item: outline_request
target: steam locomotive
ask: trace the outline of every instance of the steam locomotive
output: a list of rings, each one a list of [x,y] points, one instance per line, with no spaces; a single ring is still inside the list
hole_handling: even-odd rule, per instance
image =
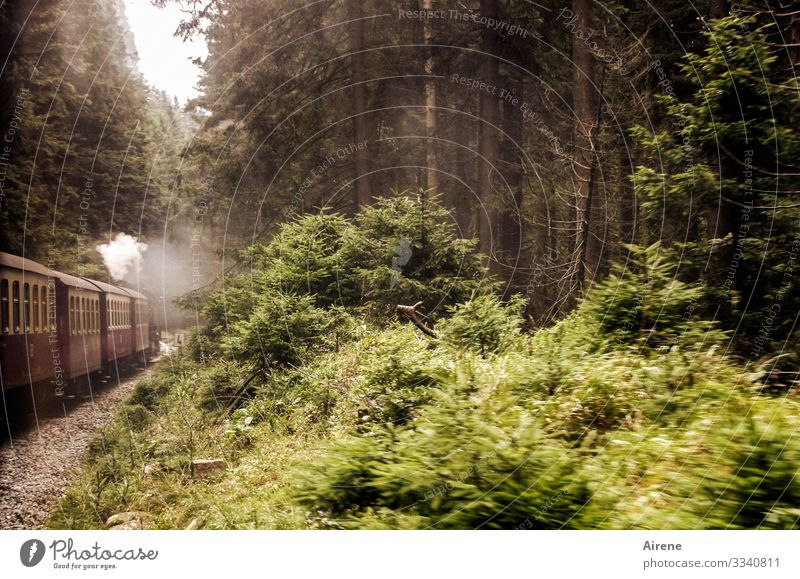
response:
[[[0,392],[34,384],[37,395],[63,395],[89,381],[92,375],[122,362],[144,362],[159,349],[159,335],[148,297],[137,291],[59,272],[22,257],[0,252]]]

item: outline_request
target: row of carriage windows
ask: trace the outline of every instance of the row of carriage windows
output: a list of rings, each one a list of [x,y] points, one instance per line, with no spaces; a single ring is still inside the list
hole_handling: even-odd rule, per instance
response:
[[[70,322],[70,334],[74,335],[89,334],[95,334],[100,332],[100,313],[99,300],[91,298],[70,296],[69,300]]]
[[[113,328],[118,327],[130,327],[130,313],[129,302],[115,299],[109,299],[107,303],[109,326]]]
[[[43,285],[25,283],[21,284],[17,281],[10,282],[3,278],[0,282],[0,325],[3,334],[18,333],[45,333],[51,330],[55,330],[55,326],[51,319],[48,329],[48,300],[47,287]]]
[[[2,279],[0,283],[0,326],[3,334],[44,333],[56,330],[53,318],[48,318],[48,305],[51,301],[48,297],[47,287],[43,285],[24,283]],[[70,333],[74,335],[100,333],[100,305],[98,299],[83,297],[69,296]],[[123,300],[109,299],[107,303],[108,326],[112,328],[131,327],[129,302]],[[141,304],[136,303],[138,312]]]

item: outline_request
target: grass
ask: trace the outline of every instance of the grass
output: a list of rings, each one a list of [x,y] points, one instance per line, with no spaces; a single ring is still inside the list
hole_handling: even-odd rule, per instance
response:
[[[50,516],[50,529],[101,529],[109,515],[126,511],[150,512],[154,529],[460,528],[795,528],[800,514],[800,481],[796,475],[800,454],[800,407],[794,389],[776,397],[761,390],[757,372],[749,372],[714,348],[671,346],[652,349],[605,339],[590,317],[578,314],[532,336],[500,319],[501,336],[490,351],[469,348],[469,328],[443,322],[441,339],[431,341],[408,326],[361,327],[351,340],[310,353],[300,365],[282,367],[256,380],[247,400],[233,412],[226,411],[230,395],[249,373],[223,357],[211,365],[191,360],[191,347],[162,363],[155,376],[142,380],[111,423],[90,446],[80,476]],[[190,463],[195,458],[223,458],[229,468],[219,476],[205,481],[191,478]]]

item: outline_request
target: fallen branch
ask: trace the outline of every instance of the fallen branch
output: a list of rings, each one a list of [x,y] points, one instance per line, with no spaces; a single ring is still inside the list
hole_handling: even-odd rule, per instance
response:
[[[404,305],[397,305],[395,309],[397,313],[402,315],[408,319],[424,333],[429,336],[436,338],[438,335],[435,330],[426,324],[424,320],[427,317],[417,309],[424,303],[421,300],[412,306]]]
[[[262,373],[262,369],[259,369],[246,380],[236,392],[230,400],[228,404],[225,409],[225,415],[229,414],[234,408],[240,400],[245,394],[249,385],[258,375]]]

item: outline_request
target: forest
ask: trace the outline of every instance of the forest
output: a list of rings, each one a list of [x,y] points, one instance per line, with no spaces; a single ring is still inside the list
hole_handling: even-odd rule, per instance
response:
[[[800,9],[790,0],[753,1],[523,0],[413,1],[153,0],[185,11],[176,35],[207,41],[198,96],[182,106],[139,76],[121,1],[19,0],[0,4],[0,127],[8,144],[0,160],[0,250],[44,261],[50,255],[63,271],[110,277],[95,247],[124,232],[158,250],[182,245],[186,276],[169,295],[192,326],[187,344],[158,363],[91,446],[81,472],[48,520],[51,528],[101,528],[114,513],[139,512],[149,528],[456,529],[793,529],[800,526],[800,403],[798,399],[800,288]],[[202,481],[191,468],[197,459],[224,459],[225,469]]]

